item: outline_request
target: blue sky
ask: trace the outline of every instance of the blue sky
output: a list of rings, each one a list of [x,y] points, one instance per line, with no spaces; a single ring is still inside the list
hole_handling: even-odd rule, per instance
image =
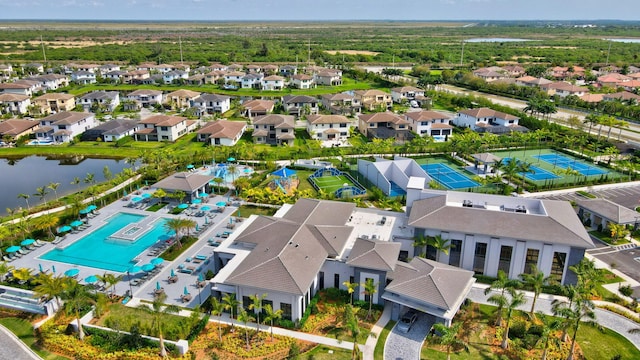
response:
[[[76,19],[129,20],[243,20],[455,20],[477,20],[581,20],[604,19],[640,20],[640,0],[416,0],[412,1],[402,0],[0,0],[0,19],[52,19],[57,20]]]

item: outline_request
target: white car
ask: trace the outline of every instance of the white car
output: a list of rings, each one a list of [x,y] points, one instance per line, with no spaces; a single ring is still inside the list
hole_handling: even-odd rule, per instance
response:
[[[418,315],[416,311],[412,309],[411,309],[405,313],[402,317],[400,321],[397,325],[398,330],[407,333],[416,320]]]

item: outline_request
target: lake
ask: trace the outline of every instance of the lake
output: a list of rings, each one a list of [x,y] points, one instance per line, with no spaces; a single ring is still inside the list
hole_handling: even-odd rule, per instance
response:
[[[6,215],[6,208],[14,209],[20,207],[26,208],[25,200],[16,196],[22,193],[30,195],[29,202],[31,206],[41,203],[39,197],[35,195],[37,187],[46,186],[50,183],[60,183],[57,192],[59,197],[85,188],[90,184],[85,184],[84,180],[88,173],[94,174],[95,182],[101,182],[105,181],[103,170],[106,165],[114,176],[130,165],[123,160],[105,159],[78,157],[50,158],[42,156],[30,156],[23,158],[0,158],[0,189],[0,214]],[[55,199],[55,194],[50,189],[46,199],[51,200]],[[81,178],[81,183],[77,185],[70,184],[75,177]]]
[[[606,40],[614,42],[631,43],[640,43],[640,38],[612,38],[610,39],[604,39]]]
[[[519,42],[536,41],[534,40],[529,39],[509,38],[501,38],[493,37],[491,38],[475,38],[463,40],[466,42],[471,43],[494,42]]]

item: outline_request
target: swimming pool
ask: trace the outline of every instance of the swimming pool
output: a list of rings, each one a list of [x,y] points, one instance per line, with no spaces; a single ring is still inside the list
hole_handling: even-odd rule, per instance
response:
[[[52,140],[33,140],[29,142],[28,145],[52,145],[56,143]]]
[[[63,249],[54,249],[44,254],[41,258],[43,259],[119,272],[125,272],[136,263],[133,260],[153,244],[160,240],[160,237],[168,233],[164,226],[167,219],[161,218],[149,223],[148,231],[135,240],[116,239],[112,237],[125,228],[135,223],[146,222],[148,216],[126,213],[118,213],[107,219],[107,223]],[[140,225],[140,227],[147,229],[146,225]]]

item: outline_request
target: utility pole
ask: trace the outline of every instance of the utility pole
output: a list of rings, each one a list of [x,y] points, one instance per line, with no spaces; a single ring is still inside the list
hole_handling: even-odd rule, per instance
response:
[[[180,56],[180,60],[182,66],[183,64],[183,53],[182,49],[181,36],[179,36],[179,40]]]
[[[461,52],[460,65],[462,68],[463,63],[464,53],[464,48],[465,42],[463,39],[462,43]]]
[[[606,64],[604,65],[608,65],[609,61],[610,52],[611,50],[612,42],[613,41],[609,40],[609,44],[606,60]]]
[[[46,56],[45,49],[43,41],[43,38],[41,34],[41,44],[43,56],[43,59],[46,66],[47,59],[46,58]]]
[[[308,41],[308,67],[310,67],[310,58],[311,54],[310,45],[310,38]]]

